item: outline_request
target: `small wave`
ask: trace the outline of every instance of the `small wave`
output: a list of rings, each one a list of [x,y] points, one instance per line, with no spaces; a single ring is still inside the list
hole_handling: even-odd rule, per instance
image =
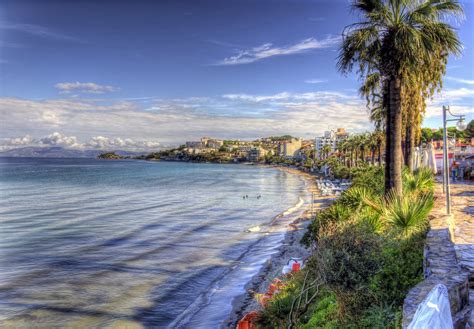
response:
[[[249,227],[251,228],[247,229],[247,232],[256,233],[254,232],[259,232],[261,231],[261,227],[257,225],[258,226]]]
[[[296,204],[296,205],[288,209],[282,213],[282,216],[287,216],[297,211],[303,206],[305,202],[303,198],[301,197],[299,197],[299,201]]]

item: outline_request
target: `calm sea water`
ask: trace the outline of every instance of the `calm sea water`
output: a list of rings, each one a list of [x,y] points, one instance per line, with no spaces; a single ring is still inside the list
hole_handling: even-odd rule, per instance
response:
[[[276,215],[284,213],[277,221],[284,224],[299,212],[304,183],[299,177],[276,169],[239,165],[196,164],[134,161],[103,161],[91,159],[0,159],[0,327],[81,328],[167,328],[219,328],[230,312],[233,298],[244,292],[244,286],[281,242],[283,232],[275,227],[266,226]],[[259,225],[262,231],[251,233],[246,230]]]

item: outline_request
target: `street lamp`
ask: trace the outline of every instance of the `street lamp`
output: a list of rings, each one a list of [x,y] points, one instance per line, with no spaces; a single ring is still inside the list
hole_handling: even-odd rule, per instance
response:
[[[450,193],[449,172],[448,152],[447,133],[447,122],[452,121],[456,121],[457,129],[462,131],[466,129],[465,116],[463,115],[455,115],[450,112],[449,106],[443,106],[443,171],[444,191],[446,198],[446,212],[449,216],[451,213]],[[454,119],[447,119],[447,113],[456,118]],[[457,145],[455,143],[454,147]]]

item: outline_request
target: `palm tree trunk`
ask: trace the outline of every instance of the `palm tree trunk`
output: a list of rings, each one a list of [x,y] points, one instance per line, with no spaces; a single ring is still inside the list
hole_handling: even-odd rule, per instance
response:
[[[413,132],[413,128],[410,124],[407,128],[406,134],[406,148],[405,150],[406,154],[405,159],[405,163],[408,167],[411,173],[412,171],[413,173],[413,164],[414,144],[415,140],[414,142],[415,137]]]
[[[381,143],[379,143],[378,146],[378,165],[381,166],[382,164],[382,155],[381,151],[382,151]]]
[[[372,166],[375,165],[375,147],[372,147],[371,150],[371,162]]]
[[[392,189],[398,193],[402,193],[402,158],[401,139],[402,119],[401,96],[401,81],[399,77],[392,77],[389,82],[389,100],[388,109],[387,132],[387,140],[385,184],[385,193],[388,193]]]

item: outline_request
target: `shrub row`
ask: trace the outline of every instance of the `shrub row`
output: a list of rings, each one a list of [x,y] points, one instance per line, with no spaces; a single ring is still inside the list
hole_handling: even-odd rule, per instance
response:
[[[257,326],[263,328],[394,328],[400,327],[403,300],[408,290],[422,279],[423,247],[428,227],[427,216],[433,205],[433,176],[427,171],[422,169],[415,173],[404,172],[404,194],[383,196],[383,167],[367,167],[362,170],[352,172],[353,176],[351,188],[345,192],[329,207],[319,212],[309,226],[302,242],[314,250],[303,271],[292,277],[287,278],[285,288],[273,297],[257,319]]]

